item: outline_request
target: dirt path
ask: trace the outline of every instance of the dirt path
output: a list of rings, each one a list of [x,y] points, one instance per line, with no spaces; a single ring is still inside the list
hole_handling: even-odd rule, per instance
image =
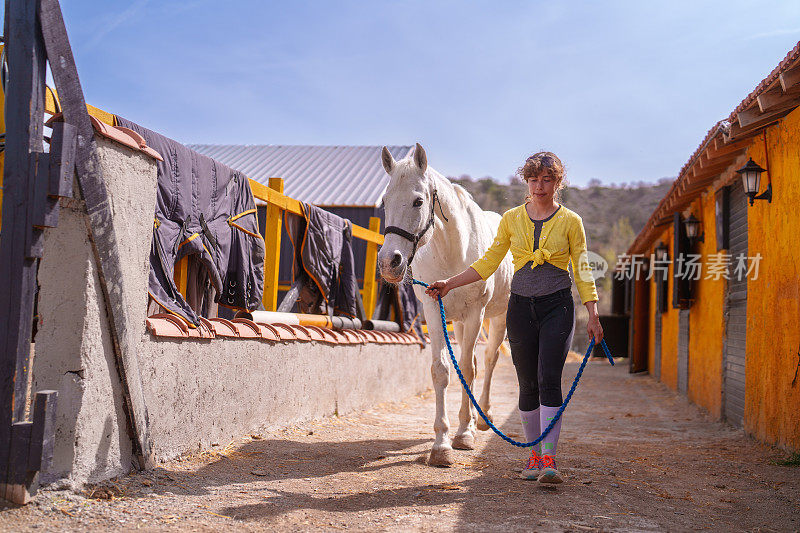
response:
[[[568,482],[553,489],[517,478],[525,454],[487,433],[480,433],[476,451],[459,453],[459,463],[451,469],[436,469],[423,464],[432,438],[433,401],[431,392],[399,404],[384,404],[359,415],[324,420],[244,439],[218,451],[182,458],[146,474],[133,474],[95,490],[92,498],[63,491],[44,491],[26,508],[0,507],[0,531],[174,530],[205,531],[305,530],[418,531],[640,531],[645,530],[800,531],[800,469],[773,464],[785,455],[719,423],[709,422],[698,409],[646,375],[628,375],[624,360],[613,369],[606,361],[591,361],[566,415],[559,450],[559,465]],[[510,361],[504,357],[499,364],[493,391],[495,417],[504,431],[518,437],[522,429],[515,411],[515,379]],[[449,391],[451,424],[457,419],[457,382]],[[570,383],[579,365],[568,362],[564,385]]]

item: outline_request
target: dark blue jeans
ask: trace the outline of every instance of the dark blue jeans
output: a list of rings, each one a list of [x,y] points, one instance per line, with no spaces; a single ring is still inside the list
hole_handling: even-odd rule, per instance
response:
[[[514,365],[517,373],[520,390],[519,409],[523,411],[535,410],[541,404],[550,407],[558,407],[562,404],[561,376],[566,358],[573,338],[575,322],[574,305],[570,289],[563,289],[552,293],[538,297],[526,297],[511,293],[509,301],[507,315],[507,331]]]

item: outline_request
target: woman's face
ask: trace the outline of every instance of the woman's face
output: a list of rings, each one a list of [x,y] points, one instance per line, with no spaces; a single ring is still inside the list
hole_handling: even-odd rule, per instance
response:
[[[531,198],[537,201],[545,202],[548,200],[552,201],[554,197],[557,183],[556,181],[549,172],[544,172],[536,176],[531,177],[526,180]]]

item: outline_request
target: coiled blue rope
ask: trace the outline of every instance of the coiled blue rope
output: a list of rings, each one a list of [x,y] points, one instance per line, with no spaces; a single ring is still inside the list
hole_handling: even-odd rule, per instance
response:
[[[471,402],[487,425],[501,438],[512,445],[525,448],[534,446],[543,440],[550,432],[560,418],[575,390],[596,342],[593,337],[591,341],[569,392],[559,408],[556,414],[540,436],[533,441],[525,443],[514,440],[506,435],[492,423],[482,410],[475,398],[464,377],[457,362],[447,331],[446,317],[441,296],[438,296],[438,301],[444,336],[450,357],[459,379]],[[615,364],[612,356],[603,338],[601,345],[611,365]],[[428,284],[413,278],[413,283],[428,288]]]

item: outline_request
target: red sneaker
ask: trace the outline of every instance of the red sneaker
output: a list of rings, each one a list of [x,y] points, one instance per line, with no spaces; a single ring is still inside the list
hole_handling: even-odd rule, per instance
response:
[[[524,479],[529,479],[534,480],[538,479],[540,473],[541,465],[541,457],[537,453],[533,447],[531,449],[531,455],[528,460],[526,468],[521,472],[521,477]]]
[[[540,463],[541,467],[538,479],[539,483],[554,484],[563,483],[563,478],[561,473],[557,470],[554,457],[549,455],[545,455],[541,457]]]

